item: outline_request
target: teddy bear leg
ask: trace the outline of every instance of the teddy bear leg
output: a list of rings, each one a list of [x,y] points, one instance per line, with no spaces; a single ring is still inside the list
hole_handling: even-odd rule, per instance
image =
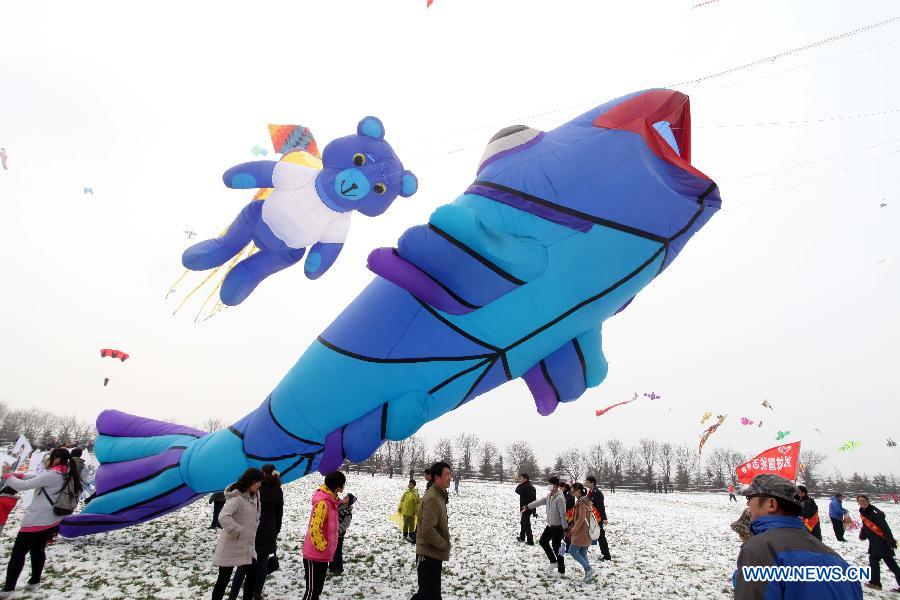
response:
[[[243,249],[251,240],[254,229],[261,216],[262,206],[262,201],[254,201],[244,207],[222,236],[197,243],[185,250],[182,257],[182,263],[188,270],[201,271],[220,266]]]
[[[252,256],[239,262],[224,278],[220,292],[220,297],[223,303],[230,306],[235,306],[244,301],[265,278],[300,261],[304,254],[306,249],[291,249],[280,252],[260,251]]]

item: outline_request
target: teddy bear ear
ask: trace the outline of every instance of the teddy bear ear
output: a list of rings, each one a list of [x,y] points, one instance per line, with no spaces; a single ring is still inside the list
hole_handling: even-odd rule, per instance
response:
[[[405,197],[409,197],[416,193],[418,186],[418,181],[416,176],[410,171],[407,170],[403,172],[401,180],[401,187],[400,196]]]
[[[371,116],[367,116],[360,121],[357,128],[357,135],[366,136],[378,140],[384,139],[385,131],[383,124],[378,118]]]

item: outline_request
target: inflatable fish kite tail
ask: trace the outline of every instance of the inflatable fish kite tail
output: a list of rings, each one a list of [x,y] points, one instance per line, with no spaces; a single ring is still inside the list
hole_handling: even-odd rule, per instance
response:
[[[690,164],[690,113],[687,95],[668,90],[648,90],[611,101],[545,133],[525,126],[508,127],[492,137],[480,162],[474,182],[454,201],[435,210],[428,223],[407,229],[395,248],[378,248],[369,255],[368,267],[377,275],[308,348],[258,408],[226,430],[209,434],[107,411],[100,416],[98,448],[109,447],[106,461],[127,461],[103,465],[98,479],[111,478],[80,515],[64,519],[63,535],[76,535],[126,526],[173,510],[201,494],[225,488],[247,467],[273,463],[287,482],[314,471],[329,472],[346,460],[364,461],[386,440],[402,440],[432,420],[511,380],[524,379],[540,415],[550,415],[561,402],[573,401],[604,380],[608,369],[602,348],[602,322],[619,312],[676,258],[690,237],[705,225],[722,204],[715,183]]]

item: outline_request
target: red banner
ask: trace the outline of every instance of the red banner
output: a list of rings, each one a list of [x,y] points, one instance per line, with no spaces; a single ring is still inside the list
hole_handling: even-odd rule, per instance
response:
[[[752,459],[737,467],[736,472],[738,480],[742,483],[749,484],[756,475],[763,474],[775,474],[790,480],[796,480],[796,474],[799,461],[800,441],[794,443],[786,444],[771,448],[764,451]]]

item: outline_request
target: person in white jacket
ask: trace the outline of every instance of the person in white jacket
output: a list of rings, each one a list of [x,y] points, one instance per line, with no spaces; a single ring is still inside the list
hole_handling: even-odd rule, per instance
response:
[[[31,574],[25,589],[34,589],[39,586],[42,572],[46,558],[45,549],[62,517],[53,508],[65,488],[73,491],[76,498],[82,491],[79,469],[71,459],[69,451],[64,448],[58,448],[50,452],[47,469],[38,473],[9,473],[9,468],[4,465],[3,476],[4,484],[17,491],[34,490],[33,499],[21,523],[8,563],[6,579],[0,598],[8,598],[13,597],[17,582],[25,563],[25,556],[30,553],[31,561]]]

